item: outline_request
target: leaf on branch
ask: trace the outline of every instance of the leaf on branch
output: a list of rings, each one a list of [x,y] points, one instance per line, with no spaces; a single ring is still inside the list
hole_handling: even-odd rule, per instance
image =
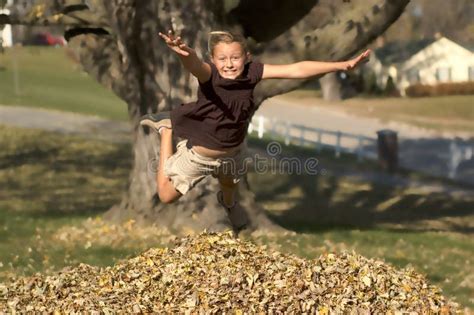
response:
[[[40,4],[32,7],[32,8],[28,15],[29,19],[38,19],[44,16],[46,6],[44,5],[46,4]]]

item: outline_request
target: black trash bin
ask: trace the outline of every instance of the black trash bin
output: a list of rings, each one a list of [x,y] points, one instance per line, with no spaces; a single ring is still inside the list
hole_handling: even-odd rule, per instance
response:
[[[377,131],[378,139],[378,156],[379,162],[382,168],[390,172],[395,172],[398,167],[398,145],[397,132],[389,129]]]

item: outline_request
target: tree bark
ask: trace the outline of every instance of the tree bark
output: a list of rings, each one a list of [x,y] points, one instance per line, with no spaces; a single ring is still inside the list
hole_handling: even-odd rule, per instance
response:
[[[177,1],[165,0],[145,1],[123,0],[37,0],[25,10],[15,12],[9,17],[1,16],[1,20],[9,23],[50,25],[55,23],[67,26],[66,35],[72,48],[86,71],[127,103],[130,121],[134,163],[128,181],[128,189],[124,194],[121,203],[111,208],[104,216],[110,220],[133,219],[142,224],[152,224],[166,228],[175,233],[199,232],[203,230],[221,230],[227,226],[225,212],[217,202],[218,183],[215,179],[207,178],[177,202],[170,205],[160,203],[156,193],[155,175],[159,149],[159,140],[156,135],[148,133],[138,126],[139,118],[146,113],[163,111],[196,98],[197,80],[184,70],[177,57],[167,47],[157,35],[158,31],[165,31],[172,28],[179,33],[187,44],[195,49],[202,58],[206,59],[207,35],[209,31],[224,29],[241,32],[249,39],[256,58],[267,63],[290,63],[306,59],[323,60],[341,60],[356,52],[385,30],[401,13],[409,0],[355,0],[347,1],[313,0],[303,1],[301,6],[295,6],[293,2],[286,0],[262,0],[257,5],[252,0],[197,0]],[[255,197],[244,180],[239,186],[240,214],[249,218],[248,231],[263,230],[282,230],[267,218],[262,207],[255,202]],[[304,80],[269,80],[260,84],[255,93],[256,107],[267,98],[293,90],[302,84]],[[267,14],[270,7],[273,14]]]

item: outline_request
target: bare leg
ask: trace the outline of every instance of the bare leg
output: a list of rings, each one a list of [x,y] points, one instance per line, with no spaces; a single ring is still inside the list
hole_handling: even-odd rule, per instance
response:
[[[156,180],[157,184],[157,192],[161,201],[165,203],[170,203],[180,198],[182,194],[176,190],[171,181],[164,173],[164,169],[165,161],[173,154],[172,133],[172,129],[163,128],[160,135],[161,136],[160,151],[159,163],[157,171],[157,176]]]
[[[249,224],[249,220],[248,216],[246,212],[236,201],[236,195],[238,188],[238,184],[234,183],[232,176],[220,176],[218,177],[222,194],[222,201],[218,201],[222,204],[222,203],[226,206],[228,213],[230,219],[234,228],[239,231],[245,228]]]

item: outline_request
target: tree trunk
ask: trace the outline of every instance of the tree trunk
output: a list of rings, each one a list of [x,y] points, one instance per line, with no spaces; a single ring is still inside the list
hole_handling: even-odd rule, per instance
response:
[[[153,224],[159,227],[168,229],[174,234],[200,232],[205,229],[216,231],[232,228],[236,231],[240,223],[248,219],[247,230],[265,229],[278,230],[282,229],[268,221],[262,208],[256,202],[253,194],[242,182],[239,187],[239,202],[237,219],[230,223],[225,211],[217,201],[216,194],[219,190],[218,182],[210,176],[173,204],[161,204],[157,195],[155,178],[159,155],[159,137],[153,133],[146,133],[138,124],[140,117],[146,113],[166,110],[195,99],[197,90],[197,81],[181,65],[177,56],[160,41],[156,34],[172,26],[197,52],[205,52],[207,41],[207,32],[211,30],[208,25],[218,24],[204,2],[194,1],[198,4],[162,1],[158,4],[135,8],[134,14],[139,23],[126,22],[119,15],[113,18],[117,20],[117,33],[121,35],[118,47],[125,63],[116,62],[115,69],[119,68],[124,80],[127,85],[114,87],[118,80],[104,78],[104,74],[97,74],[98,79],[119,93],[121,97],[127,101],[133,132],[133,168],[130,174],[127,191],[123,196],[121,203],[112,207],[104,216],[111,220],[135,219],[139,224]],[[145,24],[141,20],[150,21],[149,12],[155,12],[159,8],[168,15],[159,24],[151,23]],[[85,53],[81,63],[93,70],[98,62],[88,62],[90,53]],[[183,20],[188,18],[195,26],[202,24],[201,28],[185,28]],[[84,52],[89,38],[77,43],[78,51]],[[127,17],[132,14],[119,6],[115,10]],[[94,43],[102,46],[105,52],[111,43]],[[132,25],[138,29],[128,30],[127,25]],[[168,26],[166,20],[173,17]],[[109,8],[108,12],[114,12],[113,8]],[[109,56],[106,60],[116,60]],[[113,69],[105,73],[114,73]]]
[[[326,101],[338,101],[342,100],[342,85],[338,77],[337,73],[330,73],[325,75],[319,80],[321,87],[323,98]]]

